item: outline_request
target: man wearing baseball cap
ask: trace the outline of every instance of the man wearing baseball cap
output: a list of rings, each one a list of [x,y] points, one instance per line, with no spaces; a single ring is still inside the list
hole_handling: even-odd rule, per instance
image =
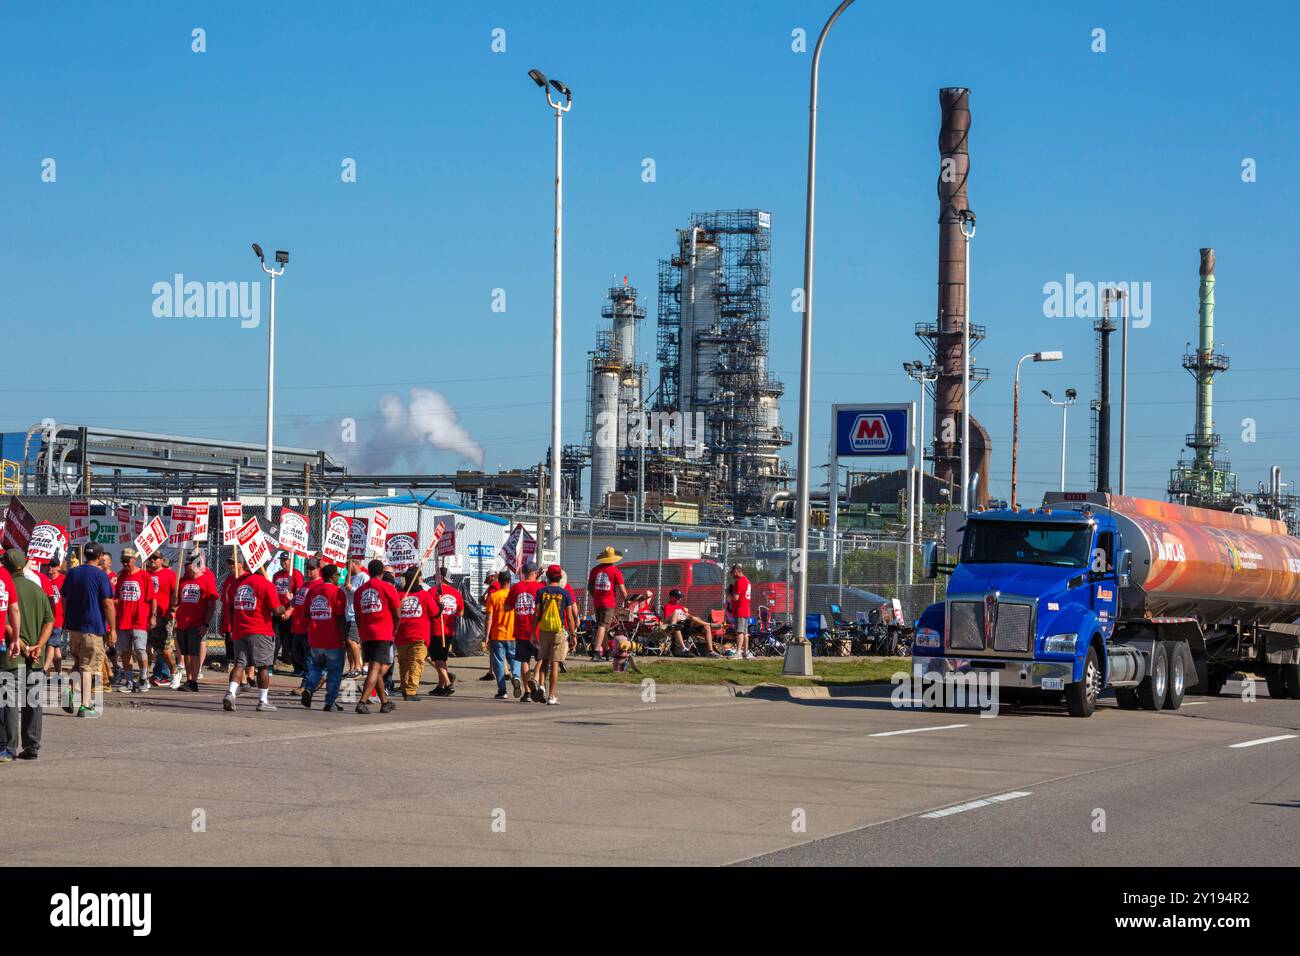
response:
[[[515,657],[519,664],[524,691],[520,699],[523,703],[531,700],[542,703],[546,700],[537,681],[530,676],[530,662],[541,660],[534,632],[533,624],[537,593],[543,586],[538,578],[538,564],[530,559],[522,567],[522,579],[512,585],[506,597],[504,610],[514,612]],[[540,662],[537,670],[540,677]]]
[[[117,626],[123,641],[119,649],[120,677],[130,691],[143,692],[148,691],[148,641],[150,629],[157,625],[157,604],[151,575],[137,566],[137,552],[130,547],[122,550],[122,569],[117,578],[115,594],[117,605]],[[137,676],[132,676],[132,664],[138,664]]]
[[[43,588],[23,573],[27,563],[24,553],[15,547],[4,553],[4,564],[14,583],[14,593],[11,599],[18,602],[21,620],[19,633],[9,639],[6,654],[0,662],[0,763],[9,763],[15,758],[35,760],[41,747],[42,701],[45,679],[43,667],[45,647],[53,628],[53,611]]]
[[[623,557],[608,545],[597,558],[588,578],[588,592],[591,597],[596,626],[595,643],[591,657],[591,661],[600,661],[602,657],[607,629],[616,622],[615,608],[627,600],[627,592],[623,577],[616,565]]]

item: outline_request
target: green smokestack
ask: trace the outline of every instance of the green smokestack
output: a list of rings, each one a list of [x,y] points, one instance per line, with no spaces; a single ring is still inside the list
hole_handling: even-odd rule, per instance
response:
[[[1208,470],[1213,468],[1213,447],[1215,443],[1213,431],[1213,379],[1216,368],[1214,353],[1215,254],[1213,248],[1200,248],[1199,335],[1198,362],[1195,371],[1197,387],[1195,461],[1197,466]]]

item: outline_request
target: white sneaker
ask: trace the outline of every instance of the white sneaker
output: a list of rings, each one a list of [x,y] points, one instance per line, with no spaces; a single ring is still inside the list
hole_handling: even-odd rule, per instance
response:
[[[559,702],[557,698],[553,697],[549,697],[546,702],[550,706],[558,705]]]
[[[177,690],[184,681],[183,672],[179,669],[174,671],[169,685],[171,690]]]

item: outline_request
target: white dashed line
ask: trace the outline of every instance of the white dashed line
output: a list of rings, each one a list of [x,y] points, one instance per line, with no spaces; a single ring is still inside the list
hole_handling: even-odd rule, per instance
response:
[[[1029,796],[1032,792],[1018,791],[1009,792],[927,813],[920,815],[924,818],[941,818],[950,815],[992,805],[998,803]]]
[[[964,724],[958,724],[916,728],[871,734],[870,737],[886,737],[923,732],[962,728],[969,725]]]
[[[1232,749],[1246,748],[1269,743],[1287,740],[1296,738],[1297,734],[1285,734],[1241,742],[1230,745]]]

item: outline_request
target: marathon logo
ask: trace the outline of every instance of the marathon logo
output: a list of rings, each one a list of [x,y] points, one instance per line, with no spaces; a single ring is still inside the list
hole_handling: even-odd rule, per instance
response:
[[[856,453],[887,452],[893,443],[893,437],[885,416],[879,413],[860,413],[855,419],[850,432],[850,448]]]

